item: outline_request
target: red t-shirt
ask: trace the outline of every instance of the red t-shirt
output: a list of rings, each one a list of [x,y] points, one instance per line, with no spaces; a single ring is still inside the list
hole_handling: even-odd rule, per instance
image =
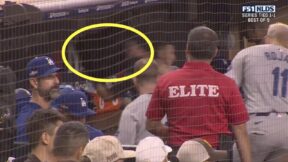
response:
[[[180,146],[183,142],[191,139],[200,137],[208,141],[213,147],[217,147],[219,144],[219,134],[229,134],[231,133],[228,128],[228,124],[241,124],[247,122],[249,117],[238,88],[233,80],[220,73],[213,70],[209,64],[202,62],[187,62],[183,68],[166,74],[161,77],[158,82],[147,111],[146,115],[149,120],[159,121],[167,114],[169,130],[168,144],[172,146]]]

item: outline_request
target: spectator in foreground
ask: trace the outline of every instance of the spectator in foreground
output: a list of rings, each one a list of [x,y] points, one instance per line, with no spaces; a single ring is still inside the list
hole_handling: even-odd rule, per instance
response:
[[[27,122],[27,133],[32,150],[30,154],[25,162],[43,162],[45,161],[50,162],[54,162],[55,158],[52,152],[54,139],[57,129],[63,124],[64,118],[60,113],[55,110],[49,109],[39,109],[41,110],[36,110],[32,115]]]
[[[57,109],[60,112],[66,117],[68,121],[78,121],[84,124],[87,129],[89,133],[89,137],[91,140],[96,137],[104,135],[103,134],[103,132],[87,124],[86,123],[86,117],[97,114],[94,112],[96,111],[91,110],[88,106],[87,96],[82,91],[69,88],[65,88],[61,90],[61,95],[57,98],[51,103],[52,107]]]
[[[168,146],[164,145],[163,141],[158,137],[147,137],[142,140],[139,143],[136,149],[136,162],[168,162],[168,154],[173,150]]]
[[[87,130],[83,124],[79,122],[73,121],[69,121],[71,122],[67,122],[60,126],[55,136],[54,144],[53,153],[57,160],[57,162],[75,162],[79,161],[85,147],[89,140],[89,135]]]
[[[189,140],[184,142],[179,149],[177,153],[177,157],[179,161],[180,162],[213,162],[226,160],[228,159],[228,155],[227,151],[221,150],[217,150],[213,149],[211,145],[206,141],[198,138],[198,139]]]
[[[216,72],[209,64],[217,52],[217,47],[218,37],[216,32],[207,27],[201,26],[191,30],[188,37],[186,52],[187,61],[182,69],[167,73],[160,77],[152,97],[146,114],[147,118],[147,122],[146,126],[149,131],[158,136],[164,138],[168,138],[168,145],[173,147],[173,151],[177,151],[180,146],[186,141],[193,138],[202,138],[206,140],[215,148],[220,147],[220,137],[224,134],[231,134],[227,125],[231,125],[235,136],[241,157],[242,162],[251,162],[251,156],[250,145],[245,123],[248,121],[248,114],[243,102],[241,95],[237,86],[233,80],[220,73]],[[162,124],[161,119],[167,114],[168,123],[168,127]]]
[[[147,110],[151,97],[156,85],[156,81],[159,74],[158,69],[158,65],[154,61],[147,70],[137,77],[133,78],[133,82],[138,91],[141,96],[138,97],[125,107],[121,115],[118,131],[118,138],[122,144],[127,145],[136,145],[144,138],[150,136],[154,136],[146,130],[146,118],[145,114]],[[139,70],[147,64],[148,59],[140,59],[135,63],[134,68],[134,72]]]
[[[102,137],[97,137],[95,138],[87,144],[82,155],[83,155],[81,161],[82,162],[124,162],[125,159],[134,158],[135,158],[135,151],[127,150],[123,150],[123,149],[119,141],[116,137],[112,136],[100,136]]]

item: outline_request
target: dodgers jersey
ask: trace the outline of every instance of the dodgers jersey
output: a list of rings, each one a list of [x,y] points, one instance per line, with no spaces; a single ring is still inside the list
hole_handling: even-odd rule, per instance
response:
[[[238,53],[232,61],[231,68],[226,74],[228,76],[232,78],[236,81],[237,85],[241,87],[244,93],[244,97],[245,103],[249,113],[266,112],[276,111],[277,112],[288,112],[288,91],[287,87],[288,81],[288,49],[281,46],[269,44],[261,45],[254,46],[244,49]]]

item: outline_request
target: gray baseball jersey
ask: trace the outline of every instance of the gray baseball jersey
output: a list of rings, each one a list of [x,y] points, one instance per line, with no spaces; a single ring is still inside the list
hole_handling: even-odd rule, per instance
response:
[[[245,103],[249,113],[264,112],[269,112],[273,111],[280,112],[288,112],[288,90],[287,86],[288,82],[288,49],[280,46],[270,44],[260,45],[251,47],[244,49],[237,54],[233,60],[231,65],[231,69],[225,74],[234,79],[238,85],[243,90]]]
[[[136,145],[143,139],[149,136],[154,136],[154,135],[147,131],[146,128],[146,122],[147,118],[145,115],[152,96],[152,94],[142,94],[125,107],[123,111],[120,119],[119,126],[118,130],[116,134],[121,143],[121,144],[128,145]],[[162,120],[163,125],[166,121],[167,123],[167,117],[165,116]]]

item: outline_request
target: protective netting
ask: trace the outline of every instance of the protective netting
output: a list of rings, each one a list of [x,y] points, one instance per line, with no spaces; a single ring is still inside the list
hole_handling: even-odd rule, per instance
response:
[[[214,69],[222,73],[226,72],[232,58],[242,49],[249,46],[262,43],[269,24],[276,22],[287,23],[287,1],[283,0],[274,1],[258,0],[253,1],[233,0],[135,0],[119,1],[115,0],[107,1],[86,1],[74,3],[70,1],[52,1],[42,0],[28,1],[23,0],[14,2],[2,2],[0,13],[0,38],[0,66],[10,67],[18,79],[7,80],[0,78],[1,82],[0,96],[11,98],[12,91],[17,87],[16,96],[21,88],[31,91],[26,65],[33,58],[37,56],[47,56],[53,59],[58,67],[64,68],[59,74],[61,88],[69,85],[85,92],[88,97],[88,107],[99,114],[87,118],[87,122],[96,128],[101,130],[106,134],[115,134],[122,110],[139,95],[132,80],[116,83],[99,83],[85,80],[72,73],[64,64],[61,58],[61,47],[68,36],[78,29],[88,25],[100,23],[116,23],[128,25],[141,31],[149,37],[154,46],[157,59],[161,59],[159,54],[165,45],[169,44],[177,59],[170,60],[170,67],[182,67],[186,58],[185,54],[187,34],[192,28],[201,25],[208,26],[218,33],[220,40],[218,45],[219,51],[211,63]],[[132,74],[135,62],[140,58],[150,56],[150,49],[146,42],[139,36],[129,31],[117,28],[107,27],[86,31],[77,36],[67,45],[66,55],[69,62],[74,68],[84,74],[98,78],[119,78]],[[17,156],[26,150],[25,145],[16,142],[15,122],[21,110],[21,93],[20,99],[16,97],[16,103],[5,99],[1,100],[0,134],[0,161],[5,161],[8,156]],[[266,15],[249,16],[250,10],[257,5],[274,5],[276,12],[272,12]],[[221,149],[231,149],[231,142],[223,136]],[[10,92],[6,92],[10,86],[14,87]],[[168,69],[164,67],[163,74]]]

